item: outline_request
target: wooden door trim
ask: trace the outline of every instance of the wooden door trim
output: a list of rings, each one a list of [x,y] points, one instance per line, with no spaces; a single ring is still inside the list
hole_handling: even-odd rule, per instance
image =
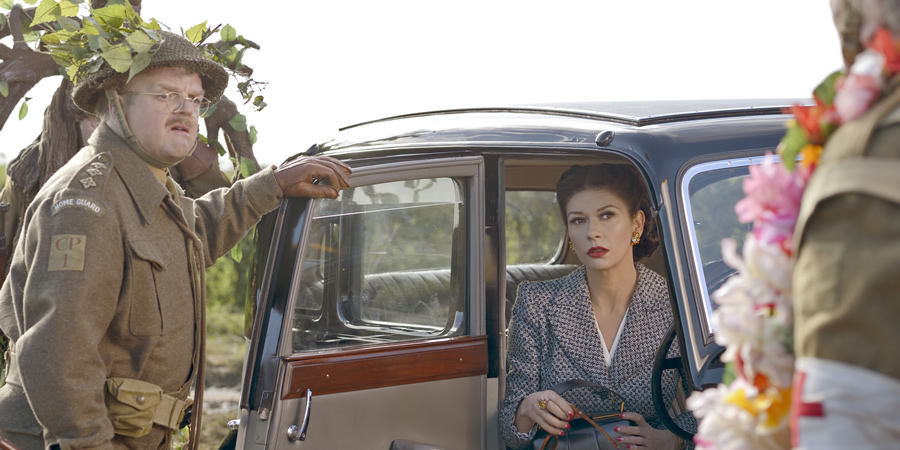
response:
[[[480,375],[486,375],[488,367],[487,336],[483,335],[389,344],[350,350],[343,350],[325,354],[294,355],[285,359],[286,388],[282,399],[292,399],[305,397],[308,388],[316,395],[337,393]]]

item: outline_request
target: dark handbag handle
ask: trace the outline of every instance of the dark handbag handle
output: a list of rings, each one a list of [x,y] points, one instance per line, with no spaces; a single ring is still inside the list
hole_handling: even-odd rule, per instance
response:
[[[549,389],[561,395],[571,389],[585,387],[585,388],[602,389],[610,392],[622,398],[619,394],[601,385],[583,380],[576,379],[560,383]],[[573,418],[579,418],[584,420],[602,433],[612,444],[615,448],[619,448],[617,442],[599,425],[587,415],[574,405],[569,404],[574,414]],[[554,436],[548,434],[544,439],[540,450],[544,450],[549,442]]]

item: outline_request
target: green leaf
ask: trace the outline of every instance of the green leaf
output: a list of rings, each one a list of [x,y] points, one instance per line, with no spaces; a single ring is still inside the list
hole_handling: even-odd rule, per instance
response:
[[[247,130],[247,117],[241,114],[237,114],[227,123],[235,130],[239,132],[243,132]]]
[[[131,80],[135,75],[139,73],[143,70],[150,64],[152,55],[148,52],[140,53],[134,57],[133,61],[129,70],[129,76],[127,82]]]
[[[34,5],[37,1],[38,0],[24,0],[25,3],[30,5]]]
[[[257,111],[262,111],[267,105],[267,104],[264,100],[264,96],[256,96],[253,101],[253,104]]]
[[[40,24],[55,21],[61,17],[61,9],[59,4],[54,0],[42,0],[35,11],[33,20],[30,24],[30,28]]]
[[[157,42],[152,39],[147,33],[142,30],[137,30],[129,35],[126,39],[132,50],[137,53],[149,53],[150,51]]]
[[[252,159],[246,158],[240,158],[240,169],[241,173],[244,178],[248,177],[256,173],[257,169],[256,165]]]
[[[20,108],[18,116],[19,120],[23,120],[27,115],[28,112],[27,97],[25,102],[24,100]]]
[[[200,24],[194,26],[187,30],[185,34],[186,37],[190,42],[195,44],[201,41],[203,37],[203,33],[206,29],[206,20]]]
[[[0,8],[7,10],[11,10],[14,5],[14,4],[13,0],[0,0]]]
[[[221,39],[224,41],[230,41],[236,39],[236,32],[234,28],[229,25],[231,24],[226,24],[220,32]]]
[[[238,242],[238,244],[230,250],[230,258],[234,260],[235,262],[240,263],[242,258],[243,254],[241,247],[241,242]]]
[[[249,131],[249,136],[251,145],[255,145],[257,141],[257,130],[255,126],[250,126]]]
[[[216,146],[217,153],[221,156],[223,156],[227,153],[227,149],[218,141],[214,141]]]
[[[92,11],[92,16],[99,24],[108,29],[112,30],[121,28],[125,21],[128,17],[127,8],[131,8],[120,4],[112,4],[103,8],[97,9]]]
[[[0,93],[3,97],[7,97],[9,93],[9,89],[8,82],[4,80],[0,80]]]
[[[784,165],[789,171],[793,170],[797,154],[808,144],[808,140],[801,126],[796,124],[790,128],[782,139],[779,146],[781,158]]]
[[[61,0],[59,4],[61,12],[61,17],[74,17],[78,15],[79,10],[78,5],[68,0]]]
[[[121,44],[112,47],[101,53],[101,57],[115,70],[120,73],[123,73],[129,70],[132,65],[133,61],[130,49],[126,46]]]
[[[7,25],[8,21],[6,15],[4,14],[0,14],[0,30],[4,29]]]
[[[66,70],[66,74],[70,80],[74,82],[78,81],[79,77],[78,79],[79,66],[75,65],[69,65]]]
[[[109,33],[105,30],[102,24],[94,17],[85,17],[83,23],[83,28],[85,33],[89,36],[99,36],[105,39],[109,39],[110,37]]]
[[[832,106],[836,90],[836,80],[842,75],[842,71],[836,71],[831,74],[817,86],[813,92],[815,98],[816,98],[826,106]]]
[[[734,363],[730,362],[725,364],[725,368],[723,374],[722,383],[728,385],[729,385],[737,378]]]
[[[80,30],[81,24],[77,21],[68,17],[61,17],[57,22],[62,26],[65,31],[74,32]]]

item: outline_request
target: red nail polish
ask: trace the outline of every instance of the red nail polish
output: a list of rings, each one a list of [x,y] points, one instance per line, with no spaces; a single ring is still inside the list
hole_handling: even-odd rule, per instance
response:
[[[623,437],[621,436],[617,436],[616,439],[617,441],[621,442],[623,441]]]
[[[563,431],[562,430],[559,434],[559,436],[565,436],[565,432]]]
[[[624,413],[623,413],[619,415],[620,418],[624,418]]]
[[[571,427],[571,426],[568,422],[566,425],[566,429],[570,429]]]
[[[574,414],[575,415],[573,411],[569,411],[568,413],[569,419],[574,418]]]
[[[620,427],[615,427],[614,430],[615,432],[619,432],[620,431]]]

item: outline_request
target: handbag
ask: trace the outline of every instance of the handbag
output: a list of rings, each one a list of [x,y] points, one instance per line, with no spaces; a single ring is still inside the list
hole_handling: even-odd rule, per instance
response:
[[[574,405],[569,405],[574,414],[574,418],[569,422],[570,426],[566,431],[564,436],[549,435],[545,430],[539,430],[532,442],[534,450],[607,450],[620,448],[615,438],[620,435],[613,430],[619,426],[635,426],[634,422],[620,418],[620,414],[624,409],[624,402],[622,411],[592,415],[584,413]],[[560,394],[574,388],[584,387],[612,392],[604,386],[582,380],[571,380],[558,384],[550,389]]]

